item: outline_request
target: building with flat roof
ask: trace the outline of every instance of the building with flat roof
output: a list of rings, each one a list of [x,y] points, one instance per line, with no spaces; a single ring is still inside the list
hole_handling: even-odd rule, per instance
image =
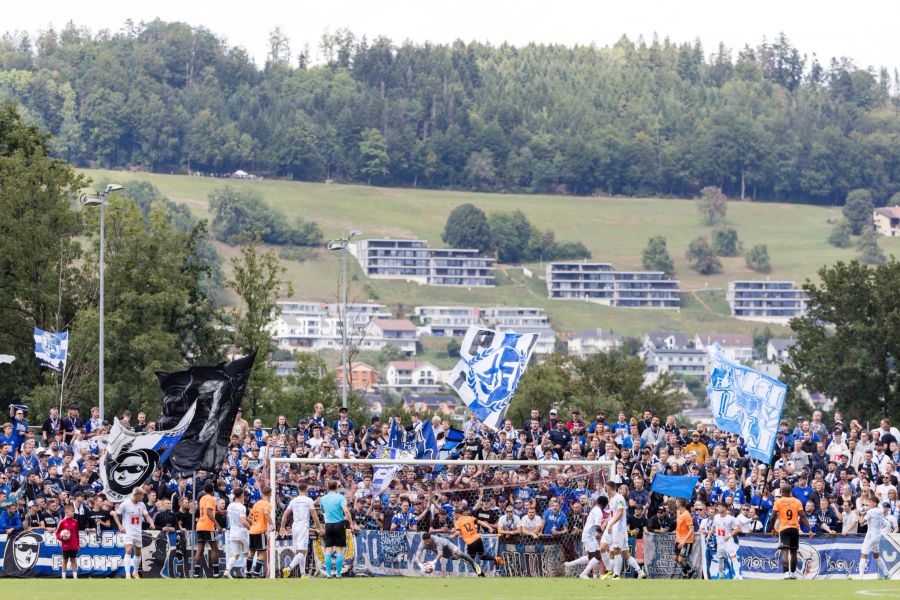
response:
[[[797,288],[793,281],[741,280],[729,282],[727,294],[727,299],[731,307],[732,314],[735,318],[750,320],[786,324],[790,319],[803,316],[806,311],[807,294],[803,289]]]
[[[366,239],[350,244],[349,249],[359,263],[365,275],[372,278],[404,279],[426,285],[476,287],[494,286],[495,282],[493,268],[494,258],[479,256],[479,251],[474,249],[429,248],[425,240],[393,239],[384,239]]]
[[[422,329],[422,334],[438,337],[463,337],[470,326],[481,324],[480,314],[481,310],[477,307],[467,306],[417,306],[414,313]]]
[[[549,298],[557,299],[582,300],[615,307],[680,309],[679,282],[670,278],[661,272],[649,271],[616,271],[612,263],[600,262],[573,262],[550,262],[546,268],[546,280]]]
[[[571,334],[566,341],[569,356],[575,356],[582,358],[601,352],[609,352],[622,348],[622,341],[620,337],[610,333],[604,332],[600,329],[592,329]]]

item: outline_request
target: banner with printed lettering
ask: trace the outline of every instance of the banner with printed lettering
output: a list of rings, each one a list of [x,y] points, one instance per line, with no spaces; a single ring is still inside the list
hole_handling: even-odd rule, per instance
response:
[[[668,579],[681,575],[682,571],[675,559],[675,533],[655,533],[645,532],[643,538],[644,568],[648,578],[664,578]],[[700,573],[703,567],[702,544],[698,535],[691,549],[690,559],[693,568]]]
[[[0,555],[3,559],[0,568],[0,577],[28,578],[33,577],[60,577],[62,551],[54,530],[34,529],[10,534],[0,533]],[[143,533],[143,548],[141,552],[141,575],[146,578],[191,578],[191,558],[195,547],[194,532],[163,532],[146,529]],[[114,577],[124,577],[124,535],[116,531],[105,531],[98,533],[80,532],[80,548],[77,558],[79,577],[105,578]],[[219,533],[218,538],[219,546],[226,550],[220,553],[220,571],[224,573],[226,556],[229,550],[227,538]],[[207,555],[201,559],[201,571],[205,577],[212,577],[213,573]]]
[[[468,330],[460,348],[460,360],[450,373],[447,382],[482,423],[494,429],[499,429],[520,379],[529,362],[533,350],[539,338],[538,333],[520,334],[510,331],[502,332],[472,326]]]
[[[718,429],[742,436],[749,457],[765,462],[771,459],[784,405],[787,388],[786,384],[745,366],[730,361],[723,356],[719,345],[715,344],[710,350],[711,371],[707,391],[711,411]]]
[[[421,576],[425,575],[413,564],[422,547],[422,534],[418,532],[401,533],[377,530],[363,530],[354,534],[348,533],[348,545],[345,551],[344,573],[359,576]],[[467,564],[457,559],[440,559],[432,552],[426,551],[422,560],[435,562],[435,570],[430,576],[477,576]],[[276,574],[280,575],[281,569],[289,565],[294,553],[289,536],[275,543],[276,559]],[[310,541],[317,574],[324,575],[324,556],[321,537]],[[484,534],[482,538],[487,553],[494,554],[498,548],[496,535]],[[494,561],[480,561],[481,566],[488,577],[497,572]],[[461,538],[449,538],[464,550],[465,545]]]
[[[801,536],[798,553],[798,564],[802,579],[846,579],[850,576],[859,576],[859,563],[864,537],[860,536],[814,537]],[[783,575],[778,537],[742,536],[738,539],[742,574],[745,579],[782,579]],[[885,561],[890,579],[900,579],[900,534],[882,535],[881,554]],[[870,559],[863,579],[878,579],[876,562]]]

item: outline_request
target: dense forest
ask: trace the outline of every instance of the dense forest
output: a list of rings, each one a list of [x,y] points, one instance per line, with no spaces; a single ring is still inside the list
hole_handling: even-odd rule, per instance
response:
[[[55,154],[73,164],[161,171],[221,173],[242,169],[258,174],[316,181],[328,179],[395,185],[561,193],[694,196],[704,186],[718,186],[732,197],[840,204],[852,188],[867,188],[879,205],[900,189],[900,81],[896,72],[857,66],[847,57],[821,61],[793,46],[785,35],[739,50],[663,40],[622,39],[612,47],[537,45],[519,47],[457,42],[450,45],[359,39],[347,30],[323,35],[315,66],[308,50],[292,53],[289,40],[276,29],[271,36],[267,64],[258,68],[245,51],[204,28],[158,21],[94,33],[71,24],[59,31],[7,34],[0,39],[0,98],[17,100],[26,118],[52,134]]]

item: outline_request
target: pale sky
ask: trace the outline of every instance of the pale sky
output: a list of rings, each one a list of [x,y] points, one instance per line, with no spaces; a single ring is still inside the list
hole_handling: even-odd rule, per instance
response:
[[[265,60],[268,33],[278,25],[289,35],[293,56],[307,43],[315,54],[322,32],[347,27],[359,36],[386,35],[398,43],[404,40],[446,42],[460,39],[524,45],[530,42],[612,45],[625,33],[634,40],[641,34],[649,41],[654,32],[678,42],[701,38],[707,57],[722,41],[733,50],[733,57],[746,42],[755,47],[765,35],[770,41],[783,30],[803,54],[816,53],[824,65],[833,56],[849,56],[860,66],[900,66],[900,35],[896,34],[900,7],[894,0],[819,1],[763,0],[732,2],[725,0],[630,0],[626,2],[558,0],[453,0],[435,3],[428,0],[326,0],[318,2],[281,0],[217,1],[156,0],[136,2],[125,0],[40,0],[29,10],[4,11],[1,29],[35,32],[51,24],[58,30],[69,20],[92,29],[118,31],[128,17],[137,22],[158,18],[204,26],[226,39],[230,45],[244,46],[260,66]]]

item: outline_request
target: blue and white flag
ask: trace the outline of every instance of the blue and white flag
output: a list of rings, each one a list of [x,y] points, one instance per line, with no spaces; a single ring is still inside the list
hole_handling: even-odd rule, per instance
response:
[[[133,489],[143,484],[168,457],[175,445],[180,441],[190,425],[197,408],[196,399],[174,428],[168,430],[148,432],[134,432],[124,429],[118,419],[113,419],[113,424],[107,437],[107,449],[101,458],[99,468],[100,476],[106,496],[114,502],[120,502],[130,495]]]
[[[372,496],[379,495],[388,489],[394,477],[401,467],[401,465],[383,465],[376,467],[373,474],[372,487]],[[396,448],[384,447],[380,451],[374,458],[387,459],[398,459],[404,457],[402,452]]]
[[[433,460],[438,459],[438,448],[431,420],[426,419],[418,429],[416,433],[416,441],[415,450],[417,459],[424,459]]]
[[[719,429],[740,435],[744,440],[747,453],[753,458],[766,462],[771,459],[787,392],[787,385],[750,368],[731,362],[722,356],[719,345],[715,344],[710,350],[711,372],[707,393],[715,423]]]
[[[41,366],[51,368],[61,373],[64,369],[67,358],[68,346],[68,332],[55,333],[53,332],[47,332],[35,327],[34,329],[35,353],[37,359]]]
[[[495,331],[472,326],[467,332],[460,349],[460,360],[451,372],[447,382],[458,394],[470,410],[474,412],[481,422],[498,430],[539,337],[538,333],[521,334]]]

